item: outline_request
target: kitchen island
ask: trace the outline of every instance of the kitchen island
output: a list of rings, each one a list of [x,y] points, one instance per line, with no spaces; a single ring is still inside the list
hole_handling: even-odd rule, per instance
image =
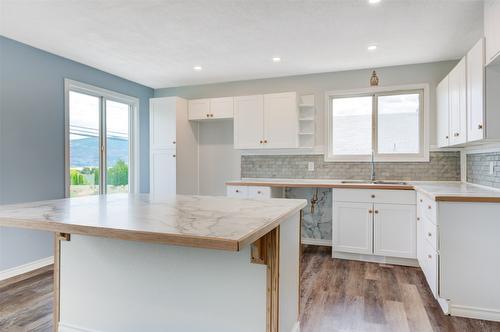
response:
[[[306,200],[267,199],[257,200],[202,196],[176,196],[169,200],[155,201],[148,195],[117,194],[0,206],[0,226],[25,228],[55,232],[55,267],[54,326],[56,331],[92,331],[96,332],[131,331],[273,331],[293,331],[298,329],[299,291],[299,232],[300,211],[306,204]]]

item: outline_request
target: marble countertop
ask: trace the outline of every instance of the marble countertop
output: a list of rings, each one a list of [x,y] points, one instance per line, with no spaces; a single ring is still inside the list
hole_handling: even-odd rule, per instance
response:
[[[254,200],[223,197],[178,195],[170,200],[158,201],[151,200],[149,195],[119,194],[93,196],[0,206],[0,226],[25,228],[65,233],[107,237],[121,239],[236,251],[253,242],[276,227],[290,216],[306,206],[306,201],[301,199],[282,199]]]
[[[495,202],[500,203],[500,190],[458,181],[408,181],[407,185],[403,185],[360,183],[342,183],[343,180],[331,179],[283,179],[261,178],[242,178],[244,179],[227,182],[227,185],[238,185],[288,187],[317,187],[340,188],[369,189],[408,190],[415,190],[427,195],[437,201],[476,202]]]

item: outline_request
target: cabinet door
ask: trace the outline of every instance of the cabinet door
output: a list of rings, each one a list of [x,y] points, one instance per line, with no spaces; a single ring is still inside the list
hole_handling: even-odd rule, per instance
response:
[[[264,148],[294,148],[298,147],[298,120],[297,109],[296,92],[290,93],[268,94],[264,95]]]
[[[486,62],[487,64],[498,57],[500,54],[500,1],[491,0],[485,1],[484,8],[484,26],[486,49]]]
[[[377,204],[376,204],[374,206],[374,254],[384,256],[410,258],[416,258],[416,209],[415,205]]]
[[[195,120],[208,119],[210,116],[210,100],[208,99],[198,99],[194,100],[189,100],[188,105],[188,119],[191,120]]]
[[[227,189],[227,195],[228,197],[243,198],[248,198],[249,192],[248,194],[249,188],[245,186],[227,186],[226,191]]]
[[[169,97],[167,98],[154,98],[150,99],[150,150],[174,148],[176,143],[176,97]]]
[[[253,96],[234,97],[234,147],[237,149],[251,149],[262,148],[263,143],[263,124],[264,118],[263,99],[263,95],[257,95]]]
[[[176,149],[163,149],[161,150],[157,150],[151,151],[150,162],[150,192],[154,200],[155,199],[166,199],[175,195],[176,195]]]
[[[372,236],[373,204],[368,203],[334,202],[332,246],[334,251],[355,253],[364,254],[372,254]]]
[[[436,91],[437,99],[437,131],[438,147],[445,147],[449,145],[450,128],[449,127],[449,115],[450,111],[449,106],[449,78],[447,75],[439,84]]]
[[[466,69],[465,58],[462,59],[453,70],[449,73],[450,103],[450,144],[453,145],[462,144],[466,142],[466,120],[467,116],[466,111]]]
[[[214,98],[210,99],[210,119],[226,119],[233,118],[234,98],[232,97],[225,97],[223,98]]]
[[[425,262],[426,264],[425,256],[424,241],[426,241],[425,236],[425,230],[424,219],[419,211],[417,211],[416,232],[416,237],[417,257],[419,264],[422,268],[423,269]]]
[[[467,66],[467,141],[473,141],[484,139],[484,57],[484,44],[482,38],[467,54],[466,58]]]
[[[271,187],[254,186],[250,186],[249,189],[248,193],[248,197],[254,199],[267,199],[272,198],[272,194]]]

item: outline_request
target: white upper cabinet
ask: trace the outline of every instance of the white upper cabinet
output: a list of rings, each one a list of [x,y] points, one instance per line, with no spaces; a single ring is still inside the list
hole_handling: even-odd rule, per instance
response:
[[[466,58],[467,66],[467,140],[468,142],[480,140],[484,138],[484,84],[485,80],[484,75],[484,42],[482,38],[467,54]]]
[[[264,130],[263,126],[264,118],[264,97],[261,95],[256,95],[252,96],[234,97],[234,147],[237,149],[250,149],[261,148],[263,145]]]
[[[447,76],[438,84],[436,93],[437,103],[437,139],[439,147],[445,147],[449,145],[450,128],[449,127],[449,115],[450,111],[449,106],[449,77]]]
[[[214,98],[210,99],[210,119],[226,119],[233,118],[234,101],[234,97],[224,97],[222,98]]]
[[[292,92],[288,93],[282,93],[250,96],[234,97],[234,147],[237,149],[270,149],[293,148],[298,147],[298,122],[296,93]]]
[[[264,95],[264,148],[296,148],[298,145],[298,123],[297,106],[296,93],[292,92],[286,93],[268,94]]]
[[[154,98],[150,99],[150,150],[167,149],[176,148],[176,117],[177,101],[175,97],[168,98]]]
[[[234,97],[224,97],[222,98],[201,99],[189,100],[189,107],[188,105],[189,113],[189,120],[200,120],[223,119],[228,119],[233,118]]]
[[[188,105],[188,119],[191,120],[195,120],[208,119],[210,116],[210,99],[196,99],[194,100],[189,100]]]
[[[466,142],[467,118],[466,107],[467,109],[466,100],[466,61],[464,57],[449,74],[450,111],[450,145],[462,144]]]
[[[486,0],[484,6],[484,30],[486,41],[486,63],[488,64],[496,59],[500,59],[499,54],[500,56],[500,1],[496,0]]]

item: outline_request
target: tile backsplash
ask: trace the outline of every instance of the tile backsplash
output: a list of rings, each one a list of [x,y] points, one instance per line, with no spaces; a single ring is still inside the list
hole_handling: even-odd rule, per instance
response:
[[[323,155],[243,155],[241,161],[241,178],[299,178],[364,179],[370,179],[370,163],[364,162],[325,162]],[[445,181],[460,181],[460,152],[453,151],[439,152],[430,152],[430,162],[380,162],[375,165],[377,179],[386,180],[403,180],[426,181],[440,180]],[[314,162],[315,171],[308,171],[308,162]]]
[[[500,188],[500,152],[492,152],[488,153],[468,154],[466,159],[467,167],[467,181],[472,183],[498,188]],[[491,167],[493,167],[492,170],[492,175],[490,172]]]

